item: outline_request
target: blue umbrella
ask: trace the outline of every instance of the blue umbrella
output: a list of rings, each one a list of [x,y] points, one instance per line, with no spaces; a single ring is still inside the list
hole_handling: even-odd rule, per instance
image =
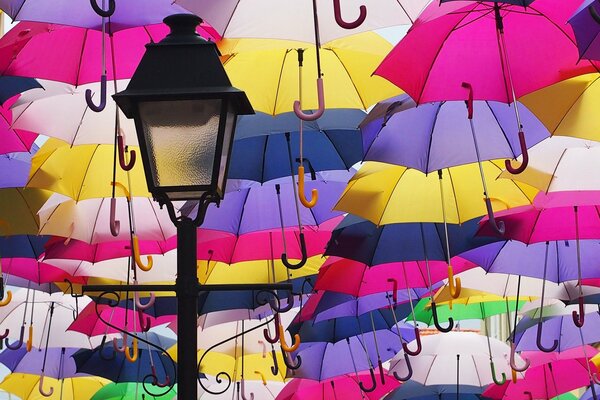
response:
[[[427,386],[417,382],[410,381],[405,383],[398,388],[394,390],[383,399],[386,400],[471,400],[478,400],[482,399],[481,394],[484,388],[475,386],[461,385],[429,385]]]
[[[41,84],[37,80],[33,78],[13,76],[2,76],[0,79],[0,104],[2,104],[14,96],[21,93],[31,89],[38,88],[43,88]]]
[[[50,238],[50,236],[18,235],[12,236],[0,237],[0,257],[5,258],[29,258],[38,259],[44,252],[44,246]]]

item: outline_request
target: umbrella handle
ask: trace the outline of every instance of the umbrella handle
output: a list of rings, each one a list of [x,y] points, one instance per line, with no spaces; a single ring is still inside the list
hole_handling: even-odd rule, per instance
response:
[[[600,384],[600,377],[598,376],[598,372],[593,372],[592,375],[592,381],[597,384]]]
[[[100,16],[105,18],[109,17],[113,15],[115,11],[115,0],[107,0],[109,1],[107,10],[103,10],[102,8],[98,6],[95,0],[90,0],[90,2],[91,6],[96,14]]]
[[[17,350],[21,348],[23,344],[24,335],[25,329],[25,325],[21,326],[19,340],[16,342],[12,344],[9,343],[9,339],[5,337],[5,343],[6,347],[12,350]]]
[[[515,361],[516,347],[515,343],[511,343],[510,361],[510,365],[513,371],[519,372],[523,372],[527,370],[529,368],[530,364],[531,363],[529,359],[524,359],[525,364],[521,367],[517,366]]]
[[[440,325],[438,316],[437,311],[437,307],[435,302],[431,302],[431,307],[435,328],[439,331],[445,333],[449,332],[453,329],[454,325],[454,321],[452,317],[449,317],[448,320],[449,325],[445,328]]]
[[[367,9],[365,5],[361,5],[359,8],[359,16],[355,21],[351,22],[347,22],[342,19],[341,12],[340,0],[333,0],[333,7],[335,19],[336,23],[342,28],[350,30],[350,29],[354,29],[358,27],[363,24],[366,18],[367,14]]]
[[[111,185],[117,187],[122,190],[125,196],[128,201],[131,201],[131,195],[126,186],[121,183],[122,182],[114,181],[116,182],[111,182]]]
[[[505,226],[504,221],[500,221],[496,222],[491,202],[491,200],[489,197],[485,197],[484,200],[486,204],[486,206],[488,217],[488,222],[492,228],[496,233],[500,235],[504,235],[505,231]]]
[[[107,79],[106,74],[102,74],[100,81],[100,101],[99,105],[95,105],[93,101],[93,91],[90,89],[86,89],[85,94],[85,99],[88,106],[91,110],[95,112],[99,112],[103,111],[106,106],[107,100]],[[94,4],[94,0],[91,0]]]
[[[491,373],[493,380],[496,385],[503,385],[506,381],[506,375],[503,371],[501,374],[501,380],[499,380],[496,376],[496,372],[494,363],[490,360]]]
[[[273,320],[275,327],[275,335],[274,337],[270,337],[269,329],[264,327],[263,332],[263,334],[266,341],[272,344],[278,343],[277,342],[279,341],[280,335],[278,328],[280,324],[280,319],[278,313],[274,313],[274,320]]]
[[[137,312],[140,325],[140,328],[142,332],[148,332],[152,326],[152,322],[150,317],[145,315],[141,309],[138,309]]]
[[[317,111],[311,114],[304,113],[301,108],[300,100],[295,100],[293,104],[294,113],[295,113],[297,117],[304,121],[312,121],[316,120],[322,116],[324,112],[325,108],[324,91],[323,82],[321,77],[318,77],[316,83],[317,87],[318,103],[318,107]]]
[[[162,388],[165,387],[170,386],[171,381],[170,380],[170,376],[166,375],[164,383],[159,382],[158,379],[156,371],[156,367],[153,365],[151,365],[151,372],[152,372],[151,376],[153,381],[152,380],[152,385],[155,386]]]
[[[422,345],[420,335],[420,331],[416,326],[414,329],[415,334],[415,338],[417,345],[417,349],[413,351],[408,348],[408,344],[405,342],[402,343],[402,345],[404,352],[412,356],[417,356],[422,350]]]
[[[579,311],[576,310],[572,311],[572,318],[575,325],[579,328],[583,327],[585,320],[584,306],[583,297],[579,295],[578,301],[578,305]]]
[[[3,334],[0,335],[0,341],[2,341],[6,338],[7,338],[10,332],[11,331],[7,328],[6,328]]]
[[[119,352],[122,353],[127,349],[127,334],[123,333],[122,338],[123,338],[123,342],[122,346],[119,346],[117,340],[117,338],[113,338],[113,346],[114,350]]]
[[[255,370],[254,373],[260,376],[262,383],[265,386],[267,386],[267,382],[265,377],[263,373],[261,371]]]
[[[286,253],[282,253],[281,258],[282,263],[288,268],[294,270],[302,268],[305,264],[307,260],[307,253],[305,240],[303,232],[299,233],[300,246],[302,258],[298,264],[291,264],[288,260]]]
[[[267,353],[266,344],[263,340],[258,340],[258,343],[261,345],[262,349],[262,357],[263,359],[266,358]]]
[[[396,371],[393,371],[393,376],[399,381],[405,382],[406,381],[410,380],[413,374],[413,369],[410,360],[407,353],[406,354],[405,352],[404,357],[408,371],[407,375],[403,377],[399,376]]]
[[[452,265],[448,264],[448,280],[450,293],[452,297],[456,299],[460,296],[461,290],[461,278],[459,277],[454,278],[454,274]]]
[[[141,259],[140,251],[139,246],[139,240],[136,234],[133,234],[132,240],[133,246],[133,254],[136,265],[143,271],[147,272],[151,270],[153,265],[153,258],[150,254],[146,256],[147,260],[147,264],[144,264]]]
[[[593,4],[591,4],[588,8],[590,14],[593,19],[596,23],[600,24],[600,15],[593,6]]]
[[[376,389],[377,385],[376,379],[375,376],[374,369],[371,367],[369,370],[371,381],[371,386],[366,388],[362,381],[359,381],[358,385],[362,391],[367,393],[372,392]]]
[[[250,392],[249,397],[250,398],[246,397],[245,388],[245,380],[243,379],[241,379],[241,396],[243,400],[254,400],[254,393]]]
[[[522,161],[521,165],[515,168],[511,164],[511,160],[505,160],[505,166],[506,170],[512,174],[519,174],[523,172],[527,168],[529,159],[527,146],[526,144],[524,132],[522,130],[518,132],[520,147],[522,155]]]
[[[104,346],[106,342],[108,336],[104,335],[100,344],[99,349],[99,355],[102,360],[109,361],[113,360],[116,356],[116,351],[114,347],[112,347],[112,354],[109,356],[105,356],[103,353]]]
[[[272,357],[273,361],[273,366],[271,366],[271,371],[274,376],[277,376],[279,371],[278,363],[276,354],[275,349],[272,349],[271,352]]]
[[[557,339],[554,339],[553,345],[549,348],[544,347],[542,343],[542,323],[541,318],[538,322],[537,327],[537,335],[536,342],[538,349],[546,353],[554,352],[557,348],[559,343]]]
[[[473,91],[472,86],[470,83],[466,82],[462,82],[462,87],[468,90],[468,98],[465,102],[467,107],[468,113],[468,119],[472,120],[473,116]]]
[[[284,333],[284,329],[281,323],[278,326],[279,332],[280,344],[282,349],[287,352],[293,352],[297,350],[301,342],[300,336],[298,334],[294,334],[293,341],[293,343],[290,347],[286,342]]]
[[[131,347],[126,345],[125,347],[125,351],[124,351],[126,359],[130,362],[135,362],[138,358],[138,341],[136,337],[134,337],[132,342],[132,346]]]
[[[45,397],[49,397],[53,395],[54,391],[54,387],[50,387],[48,391],[45,391],[43,387],[44,383],[45,374],[43,371],[39,378],[38,389],[40,394]]]
[[[130,171],[134,167],[136,159],[136,154],[135,150],[129,151],[129,162],[126,162],[126,154],[123,136],[121,135],[117,135],[117,139],[119,164],[121,168],[125,171]]]
[[[116,219],[116,199],[117,198],[113,197],[110,200],[110,230],[111,234],[113,237],[117,237],[119,235],[120,231],[120,221]]]
[[[378,366],[380,378],[381,384],[385,385],[385,374],[382,363],[381,359],[378,358]]]
[[[299,369],[302,363],[302,359],[300,355],[296,355],[296,357],[297,361],[295,365],[291,363],[291,362],[288,358],[288,356],[282,348],[281,351],[282,351],[284,363],[289,370],[295,370]]]
[[[311,189],[311,199],[309,200],[306,199],[304,189],[305,189],[304,180],[304,175],[305,173],[303,164],[298,167],[298,194],[300,202],[307,208],[311,208],[315,206],[318,200],[318,189]]]
[[[528,400],[533,400],[533,396],[531,392],[529,391],[525,391],[522,393],[527,396]]]
[[[150,297],[147,303],[142,303],[139,296],[139,292],[135,292],[134,295],[135,302],[136,306],[139,310],[146,310],[154,305],[155,301],[155,295],[152,291],[150,294]],[[136,284],[138,283],[133,283]]]
[[[33,329],[34,331],[33,325],[30,325],[28,331],[28,338],[26,342],[26,348],[27,352],[30,352],[32,350],[33,340]]]
[[[515,371],[515,370],[511,368],[511,380],[513,384],[517,383],[517,371]]]
[[[394,278],[389,278],[388,277],[387,282],[392,283],[393,286],[392,299],[395,306],[398,302],[397,292],[398,290],[398,283],[396,279]]]
[[[289,291],[288,293],[286,306],[284,307],[280,307],[280,302],[278,301],[270,301],[270,305],[274,312],[278,314],[280,313],[284,313],[292,309],[294,304],[293,292]]]
[[[5,295],[1,301],[0,302],[0,307],[3,307],[9,304],[12,300],[12,291],[8,290],[7,290]]]

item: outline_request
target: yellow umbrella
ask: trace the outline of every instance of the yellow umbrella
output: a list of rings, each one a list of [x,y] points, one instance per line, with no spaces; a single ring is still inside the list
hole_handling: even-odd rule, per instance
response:
[[[109,380],[97,377],[78,377],[59,380],[53,378],[45,377],[43,382],[44,390],[48,390],[49,387],[55,388],[53,393],[50,397],[45,397],[40,394],[39,387],[40,376],[36,375],[20,373],[10,373],[0,384],[0,388],[16,395],[23,400],[38,400],[42,399],[57,400],[76,400],[89,399],[106,384],[110,383]]]
[[[376,162],[369,162],[364,164],[351,180],[334,208],[357,215],[379,225],[410,222],[431,222],[440,223],[444,221],[440,188],[440,181],[437,173],[426,175],[417,170],[395,165]],[[486,208],[482,193],[482,183],[477,163],[443,169],[442,180],[446,219],[447,223],[460,223],[486,214]],[[508,180],[497,180],[493,179],[503,170],[498,163],[487,161],[482,163],[494,211],[530,204],[538,191],[533,187]]]
[[[49,139],[40,149],[32,159],[32,166],[27,187],[33,187],[48,190],[68,196],[77,201],[92,198],[111,197],[112,191],[112,179],[114,146],[110,145],[81,145],[72,147],[57,139]],[[142,163],[137,162],[129,173],[131,181],[130,194],[136,197],[151,197],[148,192]],[[120,182],[128,182],[127,172],[117,168],[116,180]],[[116,196],[125,196],[124,190],[116,190]]]
[[[451,302],[454,304],[461,304],[465,305],[490,302],[497,302],[508,301],[513,302],[517,301],[517,296],[511,296],[506,297],[474,289],[463,287],[460,294],[457,298],[452,297],[448,284],[447,285],[436,291],[438,292],[434,295],[434,299],[437,305],[449,304]],[[534,300],[537,298],[532,296],[520,296],[518,301],[522,302],[524,301],[529,302]]]
[[[592,73],[579,76],[560,82],[527,95],[520,99],[523,104],[536,115],[553,134],[558,135],[569,136],[600,141],[600,118],[598,112],[598,105],[600,101],[600,73]]]
[[[52,193],[48,191],[38,189],[18,188],[5,188],[0,190],[0,235],[5,236],[13,235],[30,234],[34,235],[38,233],[39,225],[39,220],[37,213]]]
[[[299,97],[298,49],[304,49],[302,92],[302,109],[318,109],[318,99],[313,77],[317,75],[316,52],[313,44],[303,42],[261,39],[224,39],[218,43],[221,53],[225,55],[224,65],[233,85],[245,91],[255,110],[274,115],[293,110],[293,103]],[[392,48],[392,45],[380,36],[372,32],[367,32],[335,40],[321,46],[320,52],[326,108],[349,108],[366,109],[378,101],[402,93],[399,88],[380,77],[370,75]]]

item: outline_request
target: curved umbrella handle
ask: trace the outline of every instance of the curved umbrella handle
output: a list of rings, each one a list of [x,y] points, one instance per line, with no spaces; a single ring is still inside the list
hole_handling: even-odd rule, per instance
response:
[[[138,309],[137,312],[140,325],[140,328],[142,332],[148,332],[152,326],[152,322],[150,317],[145,315],[142,310]]]
[[[377,385],[377,384],[373,367],[369,369],[369,370],[371,381],[371,386],[366,388],[362,381],[359,381],[358,385],[362,391],[367,393],[372,392],[376,389]]]
[[[16,342],[12,344],[9,343],[9,339],[5,337],[5,343],[6,347],[12,350],[17,350],[21,348],[23,344],[24,335],[25,329],[25,325],[21,326],[19,340]]]
[[[118,236],[120,232],[120,221],[116,219],[116,203],[117,199],[113,196],[110,200],[110,220],[109,222],[111,235],[114,237]]]
[[[397,293],[398,289],[398,283],[396,279],[394,278],[389,278],[388,277],[387,282],[392,283],[393,287],[392,298],[394,305],[394,306],[397,305],[398,301]]]
[[[515,362],[516,346],[514,343],[511,343],[510,361],[510,365],[513,371],[522,372],[526,371],[529,367],[531,363],[529,359],[523,359],[525,363],[522,367],[518,367]]]
[[[278,314],[280,313],[284,313],[292,309],[294,304],[293,292],[290,290],[288,293],[286,306],[284,307],[280,307],[278,301],[270,301],[270,305],[273,310],[274,311]]]
[[[2,341],[6,338],[7,338],[10,332],[10,331],[7,327],[4,332],[5,333],[0,334],[0,341]]]
[[[486,197],[484,200],[486,204],[486,206],[488,217],[488,222],[492,228],[496,233],[500,235],[504,235],[505,231],[505,226],[504,221],[500,221],[496,222],[490,198]]]
[[[461,278],[459,277],[454,277],[453,269],[452,265],[448,264],[448,280],[450,293],[452,297],[456,299],[460,296],[461,290]]]
[[[125,353],[125,356],[128,361],[133,363],[134,362],[138,359],[138,342],[137,338],[134,337],[132,341],[132,345],[131,347],[126,345],[124,353]]]
[[[280,324],[280,319],[278,313],[274,313],[274,320],[273,320],[275,327],[275,336],[271,339],[269,331],[268,327],[263,329],[263,333],[265,340],[270,343],[274,344],[278,342],[280,337],[280,333],[278,327]]]
[[[408,371],[407,375],[403,377],[399,376],[396,371],[393,372],[393,376],[399,381],[405,382],[406,381],[410,380],[413,374],[413,369],[408,354],[404,353],[404,357]]]
[[[449,317],[448,320],[449,325],[445,328],[440,325],[438,316],[437,311],[437,307],[435,302],[431,302],[431,307],[433,318],[434,324],[437,330],[444,333],[450,332],[453,329],[454,325],[454,321],[452,317]]]
[[[104,355],[103,351],[105,343],[106,343],[107,337],[108,336],[104,335],[100,344],[99,348],[99,355],[102,360],[109,361],[113,360],[116,356],[116,351],[114,347],[108,346],[107,347],[112,350],[111,355],[109,356]]]
[[[122,353],[127,349],[127,334],[124,333],[122,336],[123,341],[122,346],[119,346],[117,340],[117,338],[113,338],[113,346],[114,350],[119,352]]]
[[[8,290],[7,289],[6,294],[2,300],[0,302],[0,307],[3,307],[9,304],[12,300],[12,291]]]
[[[506,170],[512,174],[519,174],[523,172],[527,168],[529,160],[528,151],[525,138],[524,132],[522,130],[518,132],[520,147],[522,155],[522,160],[521,165],[516,168],[511,166],[511,160],[505,160],[505,166]],[[516,103],[515,106],[516,108]]]
[[[282,327],[281,322],[278,326],[279,332],[280,344],[282,349],[287,352],[293,352],[297,350],[301,342],[300,336],[297,334],[295,334],[293,340],[293,344],[290,346],[286,343],[283,325]]]
[[[490,360],[491,373],[493,380],[496,385],[503,385],[506,381],[506,375],[503,371],[501,374],[501,380],[499,380],[496,376],[496,372],[494,363]]]
[[[115,0],[107,0],[109,1],[107,10],[103,10],[102,8],[98,6],[95,0],[90,0],[90,2],[91,6],[96,14],[102,17],[109,17],[113,15],[115,11]]]
[[[261,371],[255,370],[254,373],[258,375],[261,379],[263,385],[266,386],[267,386],[267,382],[265,377],[263,373]]]
[[[591,4],[588,8],[590,14],[593,19],[596,23],[600,24],[600,16],[593,6],[593,4]]]
[[[304,189],[305,189],[304,182],[305,177],[304,176],[305,173],[303,164],[298,167],[298,194],[300,202],[307,208],[311,208],[315,206],[318,200],[318,189],[311,189],[311,199],[310,201],[306,199]]]
[[[417,349],[413,351],[408,348],[408,344],[405,342],[402,343],[402,346],[405,353],[412,356],[417,356],[422,350],[422,345],[420,337],[420,331],[416,326],[414,329],[415,334],[415,338],[417,345]]]
[[[254,400],[254,393],[250,392],[249,397],[250,398],[246,397],[245,388],[245,381],[243,378],[241,381],[241,396],[243,400]]]
[[[600,384],[600,378],[598,372],[593,372],[592,375],[592,381],[597,384]]]
[[[117,135],[118,154],[119,162],[120,167],[125,171],[130,171],[134,167],[136,160],[136,154],[135,150],[129,150],[129,162],[126,162],[125,148],[124,141],[123,137],[121,135]]]
[[[276,354],[275,349],[272,349],[271,351],[273,362],[273,366],[271,366],[271,371],[274,376],[277,376],[279,372],[279,370],[277,358]]]
[[[542,322],[543,321],[539,320],[537,326],[537,333],[536,342],[538,349],[546,353],[554,352],[557,348],[559,343],[557,339],[554,339],[553,345],[549,348],[544,347],[542,343]]]
[[[147,303],[142,303],[139,296],[139,292],[135,292],[134,295],[135,302],[136,306],[139,310],[146,310],[154,305],[155,301],[155,295],[152,291],[150,294],[150,297]],[[136,284],[138,283],[133,283]]]
[[[528,400],[533,400],[533,396],[531,392],[529,391],[525,391],[523,392],[528,398]]]
[[[99,112],[103,111],[106,105],[107,99],[107,79],[106,74],[102,74],[100,79],[100,101],[99,105],[95,105],[93,101],[93,91],[90,89],[86,89],[85,94],[85,99],[88,106],[91,110],[95,112]],[[91,0],[93,4],[95,0]]]
[[[333,0],[333,5],[335,20],[338,25],[342,28],[350,30],[350,29],[354,29],[358,27],[363,24],[366,18],[367,14],[367,9],[365,5],[361,5],[359,8],[359,12],[360,12],[358,17],[355,21],[351,22],[347,22],[342,19],[341,12],[340,0]]]
[[[33,329],[34,331],[33,325],[30,325],[28,329],[28,338],[26,342],[26,348],[27,352],[30,352],[32,350],[33,342]]]
[[[579,311],[576,310],[572,311],[572,318],[575,325],[579,328],[583,327],[585,321],[584,304],[583,297],[579,295],[578,301],[578,305]]]
[[[283,357],[284,363],[289,370],[295,370],[299,369],[302,364],[302,359],[300,355],[296,355],[297,362],[294,364],[289,360],[288,356],[283,349],[281,349]]]
[[[466,82],[462,82],[462,87],[468,90],[468,98],[465,102],[467,107],[468,113],[468,119],[473,119],[473,91],[472,86],[470,83]]]
[[[150,254],[146,256],[148,264],[144,264],[141,259],[140,251],[139,246],[139,239],[135,233],[132,238],[133,248],[133,253],[134,259],[136,264],[141,270],[146,272],[151,270],[153,266],[153,258]]]
[[[48,391],[45,391],[43,387],[44,382],[45,374],[43,371],[39,378],[38,389],[40,394],[45,397],[49,397],[53,395],[54,391],[54,387],[50,387]]]
[[[299,118],[304,121],[312,121],[316,120],[322,116],[324,112],[325,108],[324,91],[323,82],[321,77],[318,77],[316,83],[317,87],[318,103],[318,107],[317,111],[311,114],[307,114],[302,111],[300,101],[298,100],[294,101],[293,107],[295,115]]]
[[[151,374],[153,381],[152,380],[152,385],[162,388],[165,387],[170,386],[171,381],[170,380],[170,376],[166,375],[164,383],[159,382],[158,379],[155,366],[151,364],[151,370],[152,374]]]
[[[302,268],[305,264],[307,260],[307,253],[305,240],[304,235],[302,232],[299,235],[302,258],[298,264],[293,264],[289,263],[286,253],[282,253],[281,258],[282,263],[288,268],[294,270]]]
[[[126,186],[122,184],[123,183],[116,181],[118,182],[111,182],[111,185],[116,187],[123,191],[123,192],[125,196],[128,201],[131,201],[131,195]]]

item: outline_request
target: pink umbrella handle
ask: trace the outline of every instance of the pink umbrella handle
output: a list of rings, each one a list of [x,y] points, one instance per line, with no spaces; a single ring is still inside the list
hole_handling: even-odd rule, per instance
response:
[[[309,114],[302,112],[301,105],[299,100],[294,101],[293,108],[295,113],[297,117],[304,121],[312,121],[316,120],[321,117],[324,112],[325,108],[324,91],[323,82],[320,76],[317,80],[318,109],[315,113]]]
[[[45,391],[43,387],[44,383],[45,374],[43,371],[39,378],[38,389],[40,394],[45,397],[49,397],[53,395],[54,391],[54,387],[50,387],[48,391]]]
[[[165,387],[170,386],[171,381],[170,380],[170,376],[166,375],[164,383],[159,382],[158,379],[155,366],[153,364],[151,367],[151,372],[152,372],[151,376],[153,380],[152,385],[162,388]]]
[[[590,14],[593,19],[596,23],[600,24],[600,15],[593,6],[593,4],[591,4],[588,8]]]
[[[361,5],[359,8],[359,12],[360,12],[358,17],[355,21],[351,22],[347,22],[343,20],[341,13],[341,9],[340,0],[333,0],[333,5],[335,20],[338,25],[342,28],[350,30],[350,29],[354,29],[358,27],[363,24],[366,18],[367,14],[367,9],[365,5]]]
[[[583,327],[585,321],[584,304],[583,297],[579,295],[578,301],[578,305],[579,311],[576,310],[572,311],[572,318],[575,325],[579,328]]]
[[[528,400],[533,400],[533,396],[531,392],[529,391],[525,391],[523,392],[528,398]]]
[[[392,298],[394,305],[396,305],[398,301],[397,293],[398,289],[398,283],[396,279],[394,278],[389,278],[388,277],[387,282],[392,283],[393,287],[392,290],[393,290],[392,294]]]
[[[121,222],[116,219],[116,203],[117,199],[113,196],[110,200],[110,230],[111,234],[113,237],[117,237],[119,235],[120,231],[120,223]]]
[[[143,332],[148,332],[150,329],[152,325],[152,321],[151,321],[150,317],[146,316],[145,315],[141,309],[138,309],[137,312],[141,330]]]
[[[498,379],[496,376],[496,372],[494,363],[490,360],[491,373],[494,383],[499,386],[504,385],[502,384],[506,383],[506,375],[503,371],[501,374],[501,379]]]
[[[276,332],[274,337],[270,337],[270,334],[268,328],[264,328],[263,330],[263,334],[268,343],[274,344],[278,342],[279,340],[279,332],[278,327],[280,323],[280,321],[278,313],[274,313],[274,320],[273,320],[275,327],[275,332]]]
[[[118,344],[117,338],[113,338],[113,349],[121,353],[124,353],[126,348],[127,348],[127,334],[124,333],[122,336],[123,342],[121,348]]]
[[[369,370],[371,381],[371,385],[368,387],[365,386],[362,381],[359,381],[359,386],[362,391],[367,393],[372,392],[376,389],[377,385],[377,384],[373,367],[369,369]]]
[[[505,164],[506,170],[512,174],[519,174],[523,172],[527,168],[529,159],[527,146],[526,143],[525,136],[523,131],[519,131],[518,135],[519,139],[520,147],[522,155],[522,161],[521,165],[515,168],[511,164],[511,160],[505,160]]]
[[[24,324],[22,327],[21,325],[19,340],[13,344],[10,344],[8,338],[5,338],[5,343],[6,347],[12,350],[17,350],[21,348],[23,344],[25,328]]]
[[[408,371],[406,376],[402,377],[398,375],[396,371],[393,372],[393,376],[399,381],[404,382],[410,380],[413,374],[413,369],[408,354],[404,353],[404,357]]]
[[[412,356],[417,356],[422,350],[422,345],[420,335],[420,331],[416,326],[414,329],[415,334],[415,338],[417,345],[417,349],[413,351],[408,348],[408,344],[405,342],[402,343],[403,348],[404,352]]]
[[[266,358],[267,352],[266,343],[262,340],[258,340],[258,343],[261,345],[262,349],[262,358]]]
[[[92,8],[97,15],[107,18],[113,15],[115,11],[115,0],[107,0],[109,1],[107,10],[103,10],[102,8],[98,6],[95,0],[90,0],[90,3]]]
[[[529,367],[531,363],[529,359],[524,359],[525,364],[521,367],[517,366],[515,361],[516,347],[515,343],[511,343],[510,361],[510,365],[513,371],[522,372],[526,371]]]
[[[254,393],[250,393],[249,397],[246,397],[245,388],[245,380],[243,379],[241,379],[241,396],[243,400],[254,400]]]
[[[536,342],[538,349],[546,353],[550,353],[555,351],[558,347],[559,343],[557,339],[554,339],[553,345],[551,347],[547,348],[542,344],[542,322],[541,318],[538,322],[537,327],[537,333]]]
[[[134,295],[134,300],[136,307],[140,310],[146,310],[154,305],[156,297],[154,293],[152,292],[150,293],[150,297],[147,303],[142,303],[140,299],[139,292],[135,292]],[[134,285],[138,284],[137,280],[134,280]]]
[[[449,317],[448,320],[449,325],[445,328],[440,325],[438,316],[437,311],[437,307],[435,302],[431,302],[431,307],[434,324],[437,330],[444,333],[450,332],[454,327],[454,321],[452,317]]]
[[[471,84],[466,82],[462,82],[462,87],[467,89],[468,91],[468,99],[465,101],[467,106],[468,114],[468,119],[472,119],[473,117],[473,91],[472,86]]]
[[[136,152],[133,150],[129,151],[129,162],[126,161],[126,153],[125,149],[124,140],[121,135],[117,135],[117,139],[119,164],[121,168],[125,171],[130,171],[134,167],[136,160]]]
[[[90,89],[86,89],[85,94],[85,99],[88,106],[91,110],[95,112],[99,112],[103,111],[106,105],[107,101],[107,79],[106,74],[102,74],[100,82],[100,103],[97,105],[94,104],[93,99],[93,91]],[[94,0],[91,0],[92,4],[95,4]]]

